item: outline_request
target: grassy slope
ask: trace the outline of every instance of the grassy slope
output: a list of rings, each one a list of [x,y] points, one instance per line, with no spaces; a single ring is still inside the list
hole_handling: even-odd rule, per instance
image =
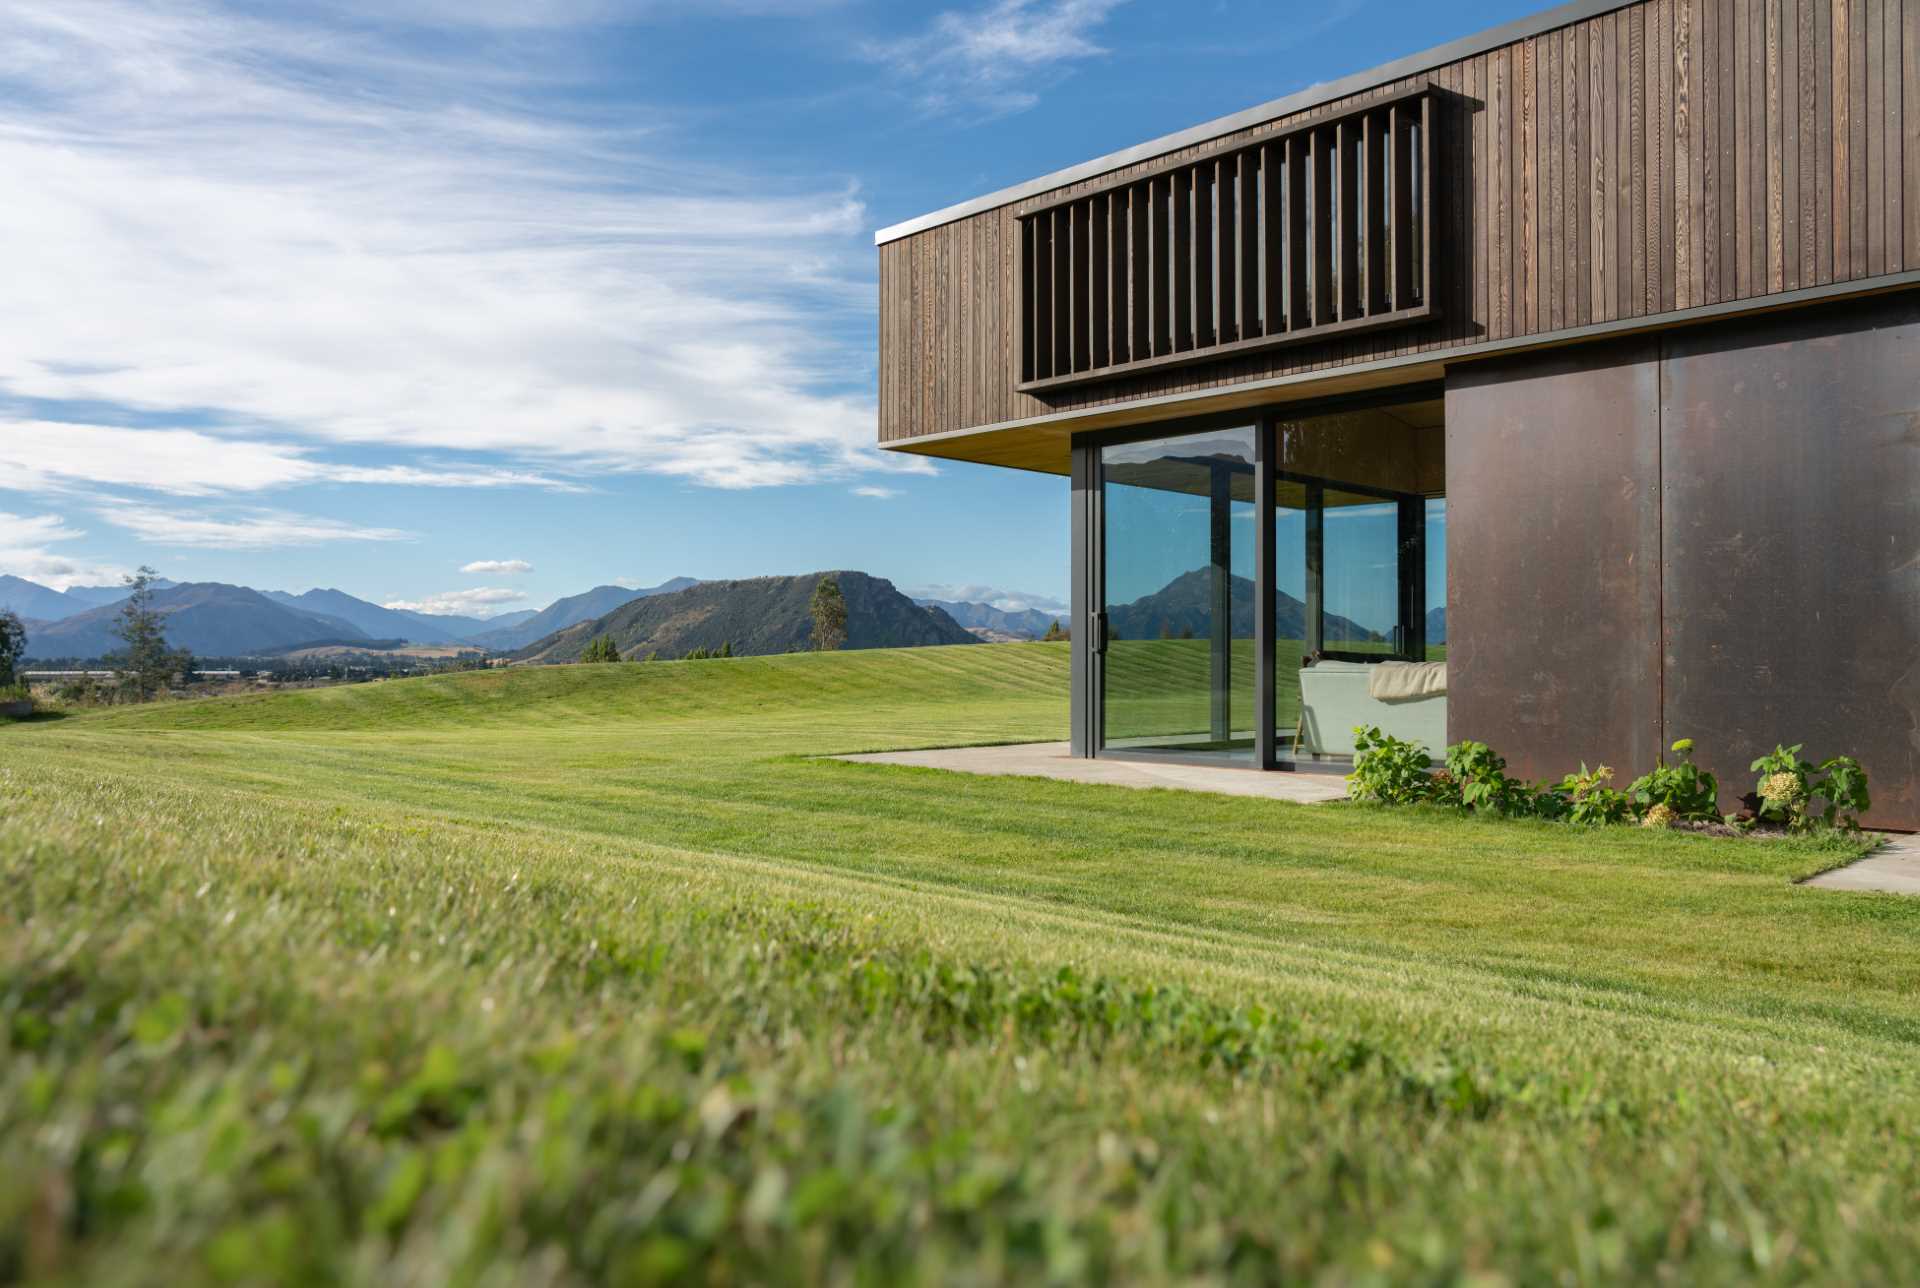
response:
[[[1915,905],[1790,885],[1840,856],[1820,848],[1572,829],[940,773],[808,759],[815,752],[1060,736],[1065,650],[1018,645],[477,674],[104,714],[0,731],[0,1275],[246,1277],[435,1281],[487,1269],[518,1280],[655,1279],[695,1265],[756,1277],[813,1279],[836,1272],[1435,1276],[1572,1267],[1577,1275],[1901,1279],[1915,1258],[1920,1165],[1904,1143],[1916,1106]]]

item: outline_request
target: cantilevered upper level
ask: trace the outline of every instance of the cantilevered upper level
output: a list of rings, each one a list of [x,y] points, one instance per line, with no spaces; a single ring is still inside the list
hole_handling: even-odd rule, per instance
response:
[[[1517,352],[1920,283],[1920,0],[1583,0],[880,231],[880,440],[888,448],[1066,473],[1072,432],[1439,379],[1451,365]]]

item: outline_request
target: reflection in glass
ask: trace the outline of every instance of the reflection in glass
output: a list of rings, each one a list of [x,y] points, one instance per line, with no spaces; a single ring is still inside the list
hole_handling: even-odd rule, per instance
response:
[[[1109,638],[1102,668],[1104,688],[1103,747],[1165,750],[1251,760],[1253,741],[1253,430],[1247,427],[1102,448],[1105,528],[1104,596]]]
[[[1400,525],[1399,502],[1329,487],[1324,489],[1323,649],[1330,655],[1391,656],[1400,652]]]
[[[1447,655],[1446,610],[1447,569],[1446,560],[1446,502],[1444,497],[1432,497],[1425,500],[1425,547],[1426,559],[1425,582],[1426,626],[1425,632],[1426,656],[1429,660],[1444,661]]]

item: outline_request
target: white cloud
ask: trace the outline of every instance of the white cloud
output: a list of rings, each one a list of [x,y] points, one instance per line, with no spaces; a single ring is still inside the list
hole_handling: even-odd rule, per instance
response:
[[[899,489],[888,487],[872,485],[862,485],[851,488],[853,495],[876,499],[891,499],[900,495]]]
[[[117,581],[129,570],[121,566],[65,556],[47,547],[55,544],[76,540],[84,536],[84,531],[70,526],[63,518],[53,515],[26,516],[0,511],[0,573],[9,573],[61,591],[74,584],[104,584]]]
[[[908,39],[868,46],[868,56],[888,65],[928,111],[942,111],[963,106],[997,115],[1026,109],[1037,103],[1036,77],[1048,69],[1070,62],[1102,55],[1107,51],[1092,40],[1092,33],[1123,0],[995,0],[981,9],[940,12],[924,33]]]
[[[870,393],[870,254],[858,196],[838,183],[798,185],[675,155],[670,115],[613,122],[542,114],[525,106],[535,61],[427,59],[377,25],[332,26],[182,0],[12,0],[0,10],[0,169],[9,179],[0,214],[0,395],[100,403],[211,424],[272,427],[228,465],[253,488],[323,477],[345,482],[428,482],[394,467],[331,467],[279,442],[506,455],[519,471],[653,471],[713,486],[752,487],[886,471],[931,473],[928,461],[878,452]],[[221,475],[170,467],[154,447],[135,465],[102,464],[129,484],[203,495]],[[420,467],[453,486],[510,485],[508,476],[441,471]],[[38,478],[72,478],[42,459]]]
[[[385,602],[383,606],[393,610],[439,615],[490,616],[506,610],[508,606],[525,601],[525,593],[508,588],[480,587],[439,593],[420,600],[394,600]]]
[[[204,496],[328,482],[447,487],[535,487],[561,491],[583,490],[576,484],[531,471],[340,465],[313,458],[306,447],[180,429],[136,428],[63,422],[0,420],[0,478],[10,490],[64,491],[101,486],[135,488],[183,496]]]
[[[316,545],[342,541],[406,541],[414,535],[403,530],[359,526],[327,518],[266,510],[252,511],[234,518],[217,518],[198,513],[181,513],[143,505],[108,502],[97,511],[107,522],[136,534],[142,541],[165,546],[244,550]]]
[[[934,599],[950,602],[985,603],[1004,611],[1021,611],[1032,609],[1052,613],[1063,613],[1069,610],[1069,603],[1054,596],[1004,589],[982,584],[955,584],[939,583],[908,590],[910,597],[921,599]]]
[[[476,560],[461,567],[460,572],[471,574],[505,574],[512,575],[532,573],[533,567],[528,561],[516,560]]]

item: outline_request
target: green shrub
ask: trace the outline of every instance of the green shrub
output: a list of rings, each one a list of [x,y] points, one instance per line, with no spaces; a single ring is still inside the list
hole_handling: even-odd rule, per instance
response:
[[[1505,774],[1506,761],[1487,744],[1471,740],[1464,740],[1446,748],[1446,768],[1458,786],[1460,804],[1477,811],[1519,816],[1537,813],[1534,791],[1521,781]]]
[[[1433,798],[1435,785],[1428,772],[1431,760],[1423,744],[1396,738],[1373,726],[1356,726],[1354,730],[1355,754],[1353,772],[1346,777],[1353,797],[1391,805],[1419,803]]]
[[[1590,771],[1583,760],[1579,772],[1566,775],[1556,787],[1567,801],[1567,821],[1588,825],[1608,825],[1627,822],[1633,814],[1631,798],[1627,792],[1609,787],[1615,771],[1603,764]]]
[[[1635,809],[1642,813],[1657,805],[1666,805],[1677,819],[1720,821],[1717,781],[1713,775],[1692,763],[1693,740],[1684,738],[1673,743],[1671,749],[1677,757],[1676,763],[1668,764],[1663,755],[1654,769],[1633,782],[1627,790]]]
[[[1774,750],[1752,761],[1749,769],[1757,775],[1755,793],[1759,803],[1755,813],[1759,819],[1780,824],[1799,831],[1811,825],[1815,817],[1808,812],[1811,780],[1816,767],[1798,757],[1804,743],[1789,747],[1777,744]]]
[[[1847,756],[1835,756],[1822,761],[1818,770],[1827,776],[1812,788],[1812,794],[1823,798],[1828,802],[1821,818],[1829,826],[1836,826],[1848,831],[1860,831],[1859,816],[1871,807],[1866,770],[1857,759]]]

